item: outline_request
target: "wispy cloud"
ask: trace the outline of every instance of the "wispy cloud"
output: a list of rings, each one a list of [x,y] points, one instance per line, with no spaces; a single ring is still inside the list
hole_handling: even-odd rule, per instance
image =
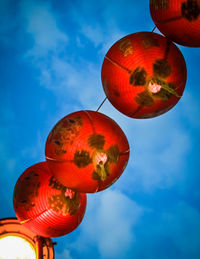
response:
[[[164,212],[156,211],[148,211],[145,216],[141,221],[140,227],[138,227],[137,232],[137,239],[133,246],[132,252],[130,258],[142,258],[146,259],[163,258],[167,259],[184,258],[182,259],[192,258],[196,259],[199,258],[200,254],[199,248],[200,244],[199,238],[200,229],[199,225],[200,215],[199,211],[185,202],[181,200],[169,209],[165,209]]]
[[[41,133],[38,129],[36,136],[35,137],[35,142],[34,144],[30,146],[26,146],[26,148],[22,149],[20,153],[21,157],[21,159],[23,159],[35,161],[42,162],[44,160],[45,160],[44,150],[45,146],[45,138],[42,138]]]
[[[65,102],[71,98],[74,99],[84,107],[91,108],[98,105],[94,102],[94,98],[95,100],[100,103],[101,99],[100,99],[103,94],[103,89],[100,88],[99,71],[95,65],[86,61],[80,61],[78,64],[73,62],[72,63],[68,62],[63,58],[58,58],[56,55],[52,60],[50,67],[48,69],[43,67],[41,69],[41,74],[40,81],[42,85],[55,92],[55,93],[59,99],[61,104]],[[102,94],[98,94],[100,89]]]
[[[70,254],[70,253],[66,248],[62,253],[57,253],[57,251],[55,255],[56,259],[73,259]]]
[[[129,1],[125,2],[121,0],[117,1],[101,1],[97,3],[91,0],[85,2],[77,1],[75,5],[71,8],[71,12],[70,17],[79,28],[80,33],[87,39],[91,41],[97,49],[99,54],[105,54],[113,43],[121,38],[127,34],[133,33],[141,29],[140,24],[142,22],[144,23],[144,16],[137,16],[138,23],[134,23],[134,28],[132,28],[133,21],[132,17],[138,13],[145,13],[145,15],[148,15],[148,6],[141,2],[134,2]],[[144,30],[149,30],[154,26],[149,23],[150,19],[145,25]]]
[[[25,54],[37,59],[43,57],[51,52],[58,52],[64,49],[68,41],[67,35],[60,30],[58,26],[58,20],[55,14],[52,10],[50,3],[39,2],[35,1],[21,1],[21,16],[24,21],[25,26],[25,30],[31,37],[33,41],[33,47]]]
[[[120,38],[125,35],[126,31],[121,30],[117,24],[116,21],[115,13],[111,12],[113,14],[108,17],[107,13],[113,4],[106,3],[104,7],[102,5],[102,1],[98,6],[92,1],[88,1],[86,5],[82,3],[79,3],[79,8],[72,8],[71,13],[71,18],[78,27],[79,36],[79,40],[84,46],[84,42],[87,38],[93,45],[99,55],[105,55],[111,45]],[[88,12],[90,12],[90,16],[87,16]],[[99,19],[95,19],[96,16]]]
[[[71,246],[72,249],[76,249],[80,253],[87,253],[88,246],[93,246],[97,247],[99,253],[101,258],[121,258],[126,255],[135,241],[134,228],[137,224],[140,218],[144,211],[144,208],[135,203],[135,202],[121,192],[114,190],[108,190],[101,193],[90,195],[88,199],[88,204],[86,213],[85,218],[81,226],[81,233],[77,241],[73,244]]]
[[[97,93],[100,88],[103,95],[103,90],[100,86],[100,69],[97,65],[87,61],[80,57],[74,60],[67,50],[69,42],[69,36],[59,28],[59,20],[57,15],[53,11],[50,4],[31,1],[23,1],[21,5],[21,12],[25,22],[25,30],[32,39],[33,41],[32,47],[25,53],[25,60],[33,64],[33,65],[39,72],[38,78],[41,85],[50,90],[57,96],[57,99],[62,110],[66,110],[66,100],[70,102],[79,102],[79,104],[89,108],[94,105],[94,97],[99,104],[101,101],[101,96],[96,98],[96,92]],[[77,46],[81,43],[76,42]]]
[[[191,151],[192,145],[191,141],[192,137],[190,133],[182,124],[180,121],[181,114],[184,113],[185,105],[180,105],[174,108],[174,112],[171,111],[164,115],[156,118],[144,120],[131,119],[121,114],[111,107],[111,105],[107,102],[102,108],[103,111],[117,121],[127,135],[130,145],[130,150],[131,154],[128,166],[123,174],[117,183],[118,188],[121,188],[125,191],[132,192],[152,192],[158,189],[166,189],[184,182],[185,177],[188,173],[185,169],[187,165],[187,157]]]

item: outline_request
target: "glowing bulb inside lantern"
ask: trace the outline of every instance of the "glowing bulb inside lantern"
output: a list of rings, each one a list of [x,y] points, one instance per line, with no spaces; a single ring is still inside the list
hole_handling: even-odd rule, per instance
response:
[[[5,236],[1,238],[0,239],[0,259],[12,259],[10,258],[17,259],[36,259],[36,252],[32,245],[27,241],[23,238],[16,236]]]
[[[106,180],[108,173],[106,168],[105,165],[108,159],[107,154],[103,152],[98,152],[98,151],[94,153],[93,157],[93,161],[95,165],[96,169],[95,171],[98,175],[102,181]]]
[[[99,165],[103,164],[103,165],[107,162],[107,158],[108,159],[106,154],[103,152],[100,152],[96,153],[94,157],[95,163],[96,164],[101,164]]]
[[[157,84],[153,82],[149,82],[148,88],[150,92],[154,93],[158,93],[161,89],[161,85]]]
[[[75,193],[73,190],[67,188],[65,192],[65,197],[69,197],[71,199],[74,197]]]

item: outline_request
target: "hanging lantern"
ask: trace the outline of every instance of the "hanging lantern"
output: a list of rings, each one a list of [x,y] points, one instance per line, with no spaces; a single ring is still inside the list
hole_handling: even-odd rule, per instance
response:
[[[38,235],[45,237],[58,237],[69,233],[75,229],[81,222],[85,213],[86,203],[86,194],[75,192],[61,184],[54,178],[50,172],[46,162],[41,162],[30,167],[20,176],[15,186],[13,199],[15,212],[17,217],[23,225],[25,227]]]
[[[181,45],[192,47],[200,47],[200,0],[150,0],[150,10],[152,18],[155,24],[160,31],[162,33],[173,41]]]
[[[149,32],[141,32],[137,33],[131,34],[119,40],[110,48],[105,57],[102,67],[102,84],[107,97],[114,107],[121,112],[126,115],[133,118],[151,118],[163,114],[173,107],[179,100],[183,93],[186,81],[186,66],[183,55],[175,45],[164,37],[158,34]]]
[[[46,142],[46,148],[45,153],[48,164],[54,176],[63,184],[75,190],[82,192],[92,193],[106,189],[118,179],[122,173],[128,161],[129,155],[129,145],[125,135],[121,129],[112,119],[101,113],[92,111],[79,111],[68,115],[59,121],[52,130],[49,135]]]

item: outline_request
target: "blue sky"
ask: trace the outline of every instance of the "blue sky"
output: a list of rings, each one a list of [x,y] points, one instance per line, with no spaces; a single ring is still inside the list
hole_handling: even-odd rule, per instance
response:
[[[154,26],[150,16],[148,0],[133,1],[127,0],[72,1],[0,0],[0,93],[1,97],[0,108],[0,193],[0,218],[15,216],[12,203],[13,188],[18,178],[26,168],[45,159],[44,152],[45,143],[49,132],[56,122],[69,113],[84,109],[96,110],[105,97],[101,83],[101,67],[105,54],[114,42],[128,34],[141,31],[151,31]],[[188,77],[185,92],[177,105],[167,113],[157,118],[142,120],[132,119],[120,114],[107,100],[99,111],[115,119],[127,136],[131,149],[129,164],[119,180],[111,187],[105,191],[89,195],[86,213],[82,223],[76,230],[66,236],[53,239],[58,243],[55,247],[56,259],[80,259],[84,258],[113,259],[123,258],[146,259],[200,258],[200,173],[199,151],[200,135],[200,112],[199,71],[200,48],[180,47],[187,63]]]

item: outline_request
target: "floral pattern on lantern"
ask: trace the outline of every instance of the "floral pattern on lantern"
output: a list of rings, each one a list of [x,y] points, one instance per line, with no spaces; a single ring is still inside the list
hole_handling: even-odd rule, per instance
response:
[[[127,163],[129,156],[129,145],[125,135],[118,125],[111,119],[105,115],[98,112],[90,111],[80,111],[68,115],[58,122],[50,133],[47,139],[45,152],[47,162],[52,173],[58,181],[72,189],[81,192],[91,193],[104,190],[120,177]],[[78,127],[79,131],[74,130],[73,132],[77,132],[79,133],[71,135],[71,130],[69,131],[62,128],[71,121],[75,121],[75,118],[79,118],[78,121],[82,123]],[[67,147],[65,152],[57,152],[57,147],[55,143],[62,143],[62,148]]]
[[[179,100],[183,93],[186,81],[186,65],[182,54],[172,41],[158,34],[149,32],[141,32],[139,33],[131,34],[123,38],[117,42],[110,48],[105,57],[102,67],[102,84],[107,97],[114,107],[121,112],[126,115],[133,118],[151,118],[163,114],[174,106]]]
[[[19,178],[15,186],[13,198],[14,207],[16,215],[23,225],[38,235],[46,237],[55,237],[65,235],[69,233],[79,226],[82,220],[85,212],[86,204],[86,194],[76,192],[59,183],[53,176],[50,171],[46,162],[42,162],[32,166],[25,170],[23,174]]]

